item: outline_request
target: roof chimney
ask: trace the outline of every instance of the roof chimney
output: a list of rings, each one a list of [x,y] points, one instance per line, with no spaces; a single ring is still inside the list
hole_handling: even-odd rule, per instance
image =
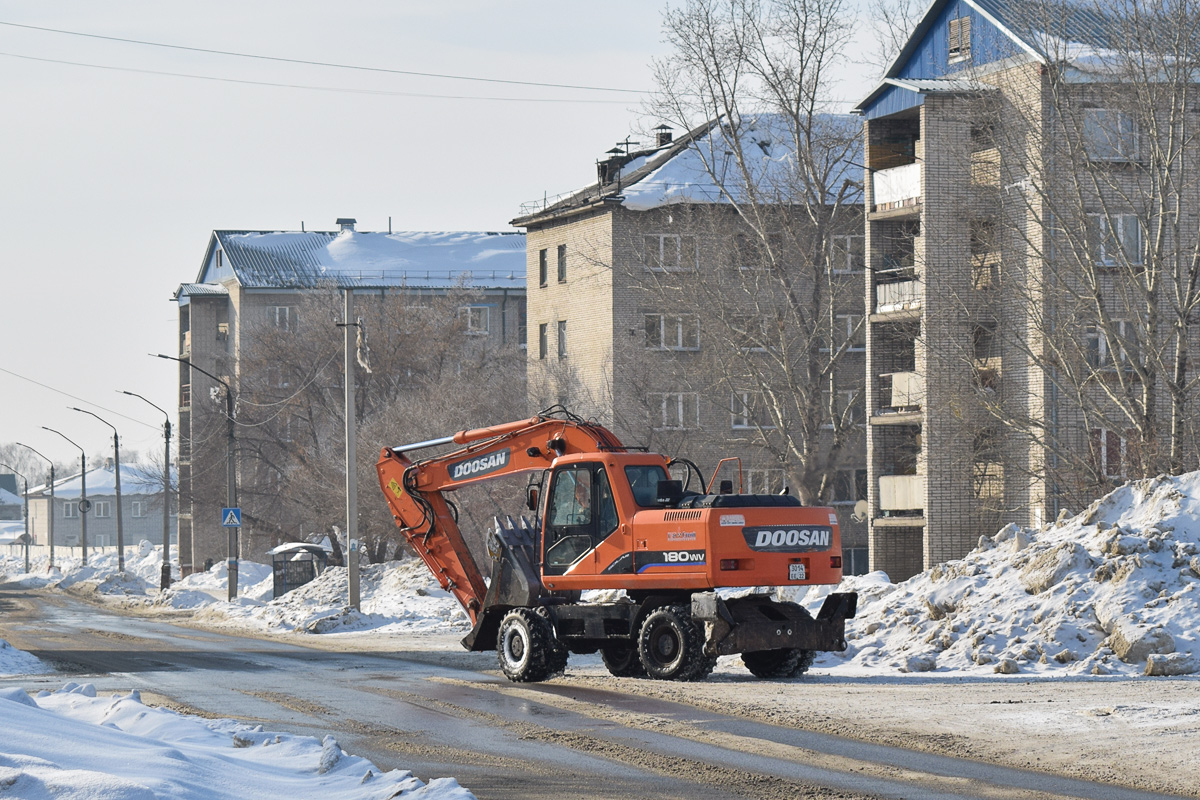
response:
[[[339,218],[335,221],[341,232],[355,232],[356,219],[352,218]]]
[[[656,147],[662,147],[672,142],[673,138],[672,130],[670,126],[664,123],[654,129],[656,136]]]

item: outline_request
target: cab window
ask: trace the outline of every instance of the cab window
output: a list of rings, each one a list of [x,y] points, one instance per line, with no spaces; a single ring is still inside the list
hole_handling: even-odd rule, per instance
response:
[[[548,574],[562,574],[617,529],[619,520],[611,486],[602,464],[591,463],[570,466],[556,472],[552,479],[544,538],[543,569]]]
[[[661,465],[630,465],[625,467],[625,473],[630,485],[635,501],[639,507],[648,508],[654,508],[658,507],[657,499],[658,483],[669,479],[665,470]]]

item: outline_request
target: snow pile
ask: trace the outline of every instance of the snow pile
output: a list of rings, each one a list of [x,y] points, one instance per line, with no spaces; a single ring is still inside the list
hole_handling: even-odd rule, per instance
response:
[[[474,796],[450,777],[423,783],[406,770],[382,772],[369,761],[343,752],[334,739],[272,733],[228,719],[210,720],[143,705],[136,691],[127,696],[97,697],[93,686],[69,683],[60,691],[31,697],[20,689],[0,689],[0,716],[5,722],[5,745],[0,760],[0,791],[31,800],[55,797],[103,797],[112,800],[140,800],[147,797],[169,797],[184,800],[237,800],[248,797],[321,797],[330,800],[362,800],[400,796],[429,800],[468,800]]]
[[[44,556],[31,560],[31,572],[25,573],[23,557],[0,556],[0,580],[9,581],[28,588],[53,586],[64,589],[73,588],[91,591],[104,595],[145,595],[150,587],[156,589],[160,583],[162,562],[161,549],[144,539],[136,547],[125,547],[125,575],[119,572],[119,560],[116,552],[93,552],[89,554],[88,565],[84,565],[79,557],[71,555],[69,550],[60,549],[56,556],[56,572],[48,572],[48,559]]]
[[[422,561],[415,559],[362,566],[360,570],[360,612],[349,608],[348,570],[343,567],[327,568],[311,582],[271,600],[271,578],[266,581],[267,601],[217,604],[206,607],[199,618],[219,624],[225,622],[263,629],[328,633],[372,630],[393,633],[416,632],[457,632],[467,629],[467,618],[452,595],[440,588]]]
[[[1200,670],[1200,472],[1139,481],[1117,489],[1077,516],[1033,530],[1010,525],[991,537],[982,537],[977,548],[963,559],[939,565],[898,585],[891,584],[881,572],[846,580],[840,589],[860,592],[858,617],[847,625],[850,649],[839,657],[850,669],[895,669],[903,672],[954,671],[998,673],[1125,674],[1178,675]],[[811,591],[805,600],[814,611],[826,591]],[[839,656],[825,654],[818,665],[837,668]]]
[[[6,641],[0,639],[0,676],[40,674],[52,671],[46,664],[36,657],[26,652],[16,649]]]
[[[201,608],[217,603],[228,603],[227,561],[219,561],[206,572],[197,572],[173,583],[167,591],[157,595],[150,603],[157,607],[187,610]],[[238,560],[238,596],[234,604],[247,605],[259,605],[271,599],[273,592],[273,574],[272,567],[245,560]]]

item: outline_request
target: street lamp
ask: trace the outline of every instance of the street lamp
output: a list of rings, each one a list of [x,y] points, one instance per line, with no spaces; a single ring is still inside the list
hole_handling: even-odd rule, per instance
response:
[[[169,414],[163,409],[139,394],[126,391],[121,392],[126,395],[137,397],[164,414],[164,462],[163,497],[163,561],[160,582],[160,590],[165,590],[170,587],[171,579],[171,570],[169,554],[169,508],[170,486],[170,450],[171,426]]]
[[[54,515],[55,511],[54,496],[55,474],[53,461],[35,449],[28,445],[17,442],[18,446],[25,447],[50,464],[50,474],[49,478],[50,492],[50,500],[48,518],[49,559],[48,568],[48,573],[54,571]]]
[[[111,428],[113,432],[114,463],[116,505],[116,519],[119,573],[124,573],[125,569],[124,558],[124,549],[122,503],[120,476],[119,441],[117,430],[113,425],[92,412],[72,406],[72,410],[92,416]]]
[[[24,483],[24,501],[25,543],[25,573],[30,573],[30,544],[29,521],[29,512],[28,479],[13,467],[7,464],[0,463],[0,466],[10,470],[15,474],[23,479]]]
[[[81,498],[78,505],[81,523],[81,537],[82,565],[87,566],[87,514],[90,508],[86,493],[86,453],[82,447],[57,430],[42,426],[43,429],[55,433],[80,450],[81,454]]]
[[[221,384],[225,388],[227,428],[227,506],[232,509],[237,507],[236,467],[235,458],[235,434],[234,405],[232,388],[227,381],[197,366],[188,360],[161,354],[154,354],[160,358],[181,363]],[[237,550],[237,527],[229,527],[228,536],[228,559],[227,564],[228,586],[228,599],[232,602],[237,596],[238,571]]]

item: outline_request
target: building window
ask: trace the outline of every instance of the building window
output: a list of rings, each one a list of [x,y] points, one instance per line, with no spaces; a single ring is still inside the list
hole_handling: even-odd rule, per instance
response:
[[[782,318],[763,315],[738,314],[733,317],[730,323],[732,339],[742,352],[767,352],[769,342],[772,349],[777,348],[782,335],[783,323]],[[776,323],[773,330],[772,322]]]
[[[219,249],[215,253],[215,265],[219,270],[223,265],[223,251]]]
[[[848,352],[861,352],[865,350],[865,328],[863,324],[863,314],[836,314],[834,322],[834,330],[835,346],[840,348],[843,343],[848,342]]]
[[[823,426],[828,429],[834,428],[833,420],[843,425],[860,425],[865,423],[865,401],[862,392],[856,389],[842,389],[835,392],[836,403],[830,408],[831,396],[829,390],[823,390],[822,395],[823,406],[832,415],[831,421]]]
[[[297,330],[298,324],[298,311],[296,307],[282,306],[274,306],[266,308],[268,321],[275,327],[287,331],[293,331]]]
[[[846,236],[834,236],[831,257],[831,273],[836,274],[853,274],[862,273],[865,269],[864,235],[848,235]]]
[[[782,468],[749,468],[744,470],[743,477],[745,484],[744,489],[747,494],[780,494],[787,488],[786,473]]]
[[[145,507],[142,501],[131,501],[131,516],[135,518],[141,518],[146,516]]]
[[[839,504],[853,504],[867,498],[867,488],[868,480],[866,468],[856,469],[839,469],[834,476],[832,496],[832,503]]]
[[[971,19],[969,15],[949,20],[948,39],[949,37],[948,50],[949,63],[954,63],[966,60],[970,57],[971,47]]]
[[[766,410],[766,402],[762,392],[754,391],[734,391],[731,398],[731,428],[736,429],[771,429],[775,427]]]
[[[63,512],[62,516],[65,518],[77,518],[79,514],[77,505],[75,501],[71,501],[63,504]]]
[[[111,503],[108,501],[97,501],[94,505],[95,516],[98,518],[106,518],[111,516]]]
[[[699,350],[699,319],[697,315],[680,315],[646,314],[644,318],[646,338],[646,348],[651,349],[680,350]]]
[[[734,266],[743,271],[770,269],[774,260],[781,260],[783,253],[783,239],[781,234],[768,234],[765,244],[757,234],[738,233],[734,238]]]
[[[559,283],[564,283],[567,279],[567,247],[564,243],[557,246],[557,279]]]
[[[1111,320],[1112,329],[1108,334],[1095,325],[1087,325],[1084,332],[1085,346],[1088,365],[1094,368],[1110,368],[1140,359],[1140,347],[1137,340],[1136,328],[1133,322],[1128,320]]]
[[[694,271],[698,260],[697,237],[666,234],[644,235],[644,264],[648,270],[669,272],[678,271]]]
[[[539,250],[539,286],[543,287],[547,286],[548,280],[548,250],[543,248]]]
[[[561,361],[567,357],[567,320],[559,320],[557,324],[557,356]]]
[[[465,306],[458,309],[460,322],[463,326],[463,331],[468,335],[488,335],[490,326],[490,308],[486,306]]]
[[[681,393],[650,393],[648,397],[652,426],[657,430],[683,430],[699,428],[699,394],[683,392]]]
[[[518,339],[518,346],[521,348],[527,348],[527,307],[522,303],[518,309],[517,329]]]
[[[548,323],[541,323],[539,326],[539,332],[538,355],[539,360],[546,360],[548,353]]]
[[[1115,267],[1127,265],[1141,265],[1143,261],[1143,228],[1137,216],[1132,214],[1089,214],[1089,242],[1097,267]]]
[[[1091,453],[1094,465],[1099,473],[1109,480],[1122,480],[1127,479],[1128,447],[1126,438],[1113,431],[1102,429],[1092,429],[1090,433],[1091,443]]]
[[[867,573],[869,569],[869,552],[867,547],[861,547],[847,548],[843,547],[843,575],[863,575]]]
[[[1129,114],[1111,109],[1097,108],[1084,109],[1082,139],[1087,157],[1094,161],[1136,161],[1139,154],[1139,132],[1136,120]]]

